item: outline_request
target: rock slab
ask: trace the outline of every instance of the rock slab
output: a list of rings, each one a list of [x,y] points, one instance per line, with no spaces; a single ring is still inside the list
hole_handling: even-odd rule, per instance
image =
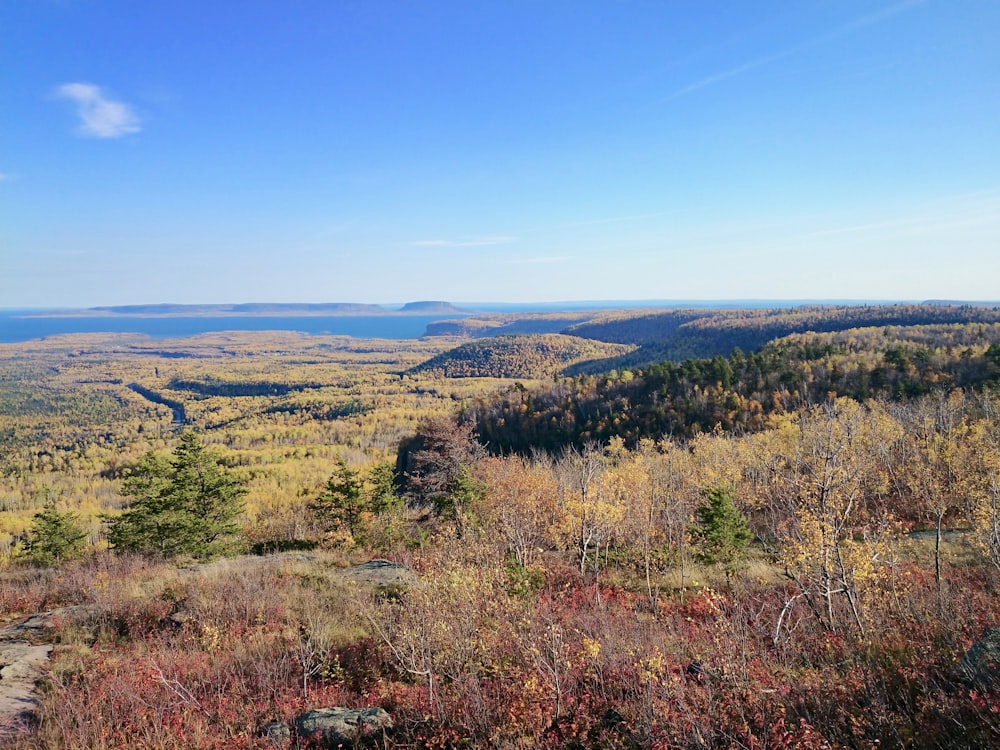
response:
[[[398,588],[407,586],[417,578],[412,570],[401,564],[382,559],[375,559],[366,563],[341,570],[338,576],[348,581],[384,589]]]
[[[46,674],[48,663],[59,627],[67,622],[81,622],[90,615],[92,609],[82,606],[71,606],[33,614],[0,628],[0,739],[24,731],[30,726],[40,700],[36,685]]]
[[[51,644],[33,645],[26,641],[9,641],[0,641],[0,738],[5,734],[14,734],[27,728],[38,705],[38,697],[35,685],[44,675],[53,646]]]
[[[301,737],[314,736],[320,738],[327,747],[354,747],[356,741],[367,735],[391,729],[393,725],[392,719],[386,711],[378,707],[358,709],[332,707],[312,710],[299,716],[295,721],[297,733]]]

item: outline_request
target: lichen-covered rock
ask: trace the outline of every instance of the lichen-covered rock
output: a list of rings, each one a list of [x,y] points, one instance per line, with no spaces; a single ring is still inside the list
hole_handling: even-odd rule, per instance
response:
[[[287,747],[291,738],[291,732],[288,726],[283,722],[275,720],[266,724],[259,729],[258,734],[269,741],[274,747]]]
[[[320,737],[327,747],[354,747],[354,743],[365,736],[392,728],[393,722],[388,713],[380,708],[351,709],[339,707],[311,710],[299,716],[295,722],[297,731],[300,737]]]
[[[974,683],[981,686],[987,686],[1000,684],[1000,627],[989,628],[985,633],[969,650],[962,659],[960,663],[960,670],[965,678]]]

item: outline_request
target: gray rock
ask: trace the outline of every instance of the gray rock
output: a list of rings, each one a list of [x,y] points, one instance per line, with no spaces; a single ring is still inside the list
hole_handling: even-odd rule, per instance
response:
[[[386,711],[378,707],[359,709],[352,709],[338,707],[311,710],[299,716],[294,723],[300,737],[318,735],[327,747],[354,747],[354,742],[367,735],[392,728],[393,724],[392,719]]]
[[[24,641],[0,641],[0,737],[25,727],[31,722],[40,700],[35,685],[44,675],[53,646],[49,644],[36,646]]]
[[[275,720],[261,727],[258,732],[259,736],[269,740],[272,745],[276,747],[287,747],[291,738],[291,732],[288,726],[283,722]]]
[[[409,568],[403,565],[382,559],[375,559],[365,563],[338,571],[340,577],[345,580],[382,589],[389,589],[405,587],[416,579],[415,573]]]
[[[1000,627],[989,628],[985,633],[969,650],[961,660],[959,668],[964,677],[975,684],[985,687],[1000,684]]]
[[[0,628],[0,640],[25,640],[35,643],[51,642],[58,628],[68,622],[82,622],[94,614],[95,608],[79,605],[75,605],[33,614],[19,621]]]
[[[36,685],[45,676],[54,641],[58,640],[60,629],[68,623],[78,623],[87,619],[93,614],[92,608],[81,606],[72,606],[34,614],[0,627],[0,746],[4,745],[5,738],[26,730],[34,720],[34,715],[40,703],[40,698]]]

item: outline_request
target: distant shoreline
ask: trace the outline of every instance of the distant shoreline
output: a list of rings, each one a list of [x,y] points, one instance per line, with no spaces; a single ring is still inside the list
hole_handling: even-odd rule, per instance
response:
[[[134,333],[156,338],[177,338],[219,331],[295,331],[309,335],[342,336],[363,339],[413,339],[436,335],[480,337],[505,333],[550,333],[562,330],[570,317],[605,316],[615,313],[650,315],[681,311],[706,313],[728,309],[786,309],[805,306],[821,308],[837,306],[829,302],[771,301],[758,307],[749,302],[719,301],[699,306],[694,300],[683,303],[665,301],[623,302],[614,307],[607,304],[540,303],[522,308],[498,303],[462,304],[461,308],[449,303],[429,302],[411,303],[401,308],[330,303],[312,305],[259,303],[239,305],[142,305],[80,309],[0,309],[0,344],[11,344],[65,334]],[[960,302],[963,307],[1000,309],[997,303]],[[563,320],[563,325],[544,325],[544,319]],[[862,307],[874,305],[868,302],[841,306]],[[924,304],[938,307],[948,303],[939,301]]]
[[[209,312],[131,313],[121,313],[101,311],[83,311],[10,313],[11,317],[25,318],[94,319],[166,319],[189,318],[272,318],[337,317],[425,317],[435,314],[416,310],[410,311],[385,310],[381,312],[373,311],[333,312],[292,310],[285,312],[231,312],[225,311]],[[439,315],[469,316],[475,313],[468,311],[443,312]]]
[[[14,344],[58,335],[87,334],[140,334],[155,338],[177,338],[224,331],[292,331],[313,335],[348,336],[355,338],[396,339],[413,339],[423,337],[430,323],[447,319],[455,320],[473,315],[463,312],[444,314],[387,311],[378,314],[348,313],[333,314],[314,312],[307,314],[287,313],[271,315],[242,313],[186,314],[126,314],[98,313],[82,314],[78,311],[19,310],[15,311],[0,311],[0,344]]]
[[[971,300],[791,299],[715,299],[599,300],[553,301],[529,303],[428,301],[393,304],[351,303],[246,303],[224,304],[157,304],[101,306],[86,308],[61,308],[27,307],[0,308],[0,317],[23,319],[95,319],[99,320],[209,318],[231,318],[406,317],[418,316],[457,317],[495,313],[513,314],[648,309],[720,309],[743,308],[749,309],[786,308],[805,306],[854,306],[906,304],[964,306],[994,308],[1000,306],[1000,301]]]
[[[79,309],[28,309],[8,312],[8,315],[26,318],[91,318],[106,319],[131,318],[232,318],[287,317],[396,316],[461,315],[469,313],[449,303],[441,301],[409,302],[398,308],[375,304],[357,303],[248,303],[226,304],[176,304],[166,303],[94,307]]]

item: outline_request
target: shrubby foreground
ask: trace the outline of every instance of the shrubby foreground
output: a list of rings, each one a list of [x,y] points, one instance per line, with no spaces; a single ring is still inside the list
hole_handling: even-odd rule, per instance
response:
[[[381,589],[347,582],[340,569],[377,551],[285,553],[188,567],[108,552],[57,569],[10,570],[2,600],[5,613],[86,604],[87,618],[63,626],[37,733],[18,740],[21,747],[266,747],[259,727],[324,705],[379,706],[393,715],[395,730],[370,740],[390,746],[599,747],[985,747],[997,741],[997,685],[963,674],[958,661],[997,618],[994,516],[997,424],[990,401],[955,395],[905,409],[841,400],[775,422],[770,429],[748,436],[706,435],[689,443],[645,442],[632,451],[619,444],[542,458],[467,456],[475,489],[454,506],[401,512],[424,531],[381,550],[417,573],[412,583]],[[732,541],[725,567],[691,522],[708,495],[704,487],[727,487],[757,538],[745,559]],[[963,529],[934,543],[909,531],[938,513],[923,492],[933,481],[946,521]],[[375,513],[366,520],[368,538],[386,538],[373,532],[390,520]],[[352,529],[338,527],[335,546],[343,549]],[[934,442],[940,429],[949,430],[949,443]],[[453,469],[443,460],[432,471]],[[470,437],[456,428],[452,440]]]

